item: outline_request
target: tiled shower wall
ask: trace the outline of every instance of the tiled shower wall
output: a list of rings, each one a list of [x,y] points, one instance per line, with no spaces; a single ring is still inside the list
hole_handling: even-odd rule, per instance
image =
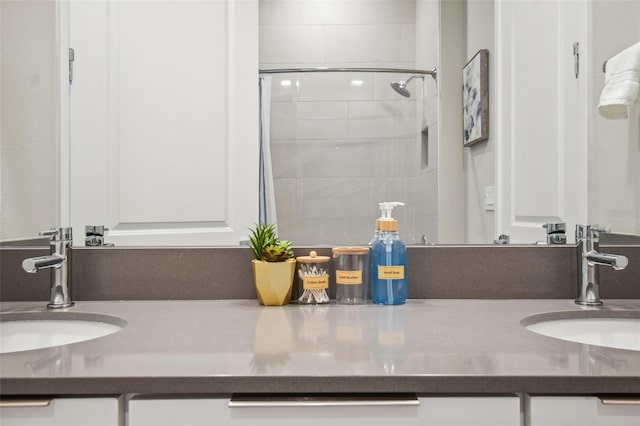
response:
[[[426,136],[421,131],[430,120],[421,120],[423,112],[436,109],[423,104],[423,80],[415,79],[408,86],[413,96],[407,100],[390,89],[390,82],[407,79],[411,74],[359,73],[272,74],[271,145],[279,235],[298,244],[364,244],[371,238],[375,219],[379,216],[378,201],[404,201],[408,206],[395,209],[394,215],[400,220],[401,233],[406,242],[417,242],[422,234],[435,234],[435,216],[424,215],[426,198],[436,200],[437,185],[431,185],[422,177],[426,170],[435,170],[436,151],[430,152]],[[353,67],[415,68],[416,1],[276,1],[260,0],[260,68]],[[437,126],[430,125],[430,132],[437,136]],[[428,186],[434,194],[425,196]],[[435,88],[434,82],[427,82],[427,87]],[[435,102],[435,89],[430,98]]]

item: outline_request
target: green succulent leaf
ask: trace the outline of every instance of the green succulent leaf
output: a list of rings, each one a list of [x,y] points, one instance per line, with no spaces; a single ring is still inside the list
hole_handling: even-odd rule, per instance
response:
[[[249,237],[251,250],[255,259],[270,262],[282,262],[295,256],[291,247],[291,242],[287,240],[279,240],[276,234],[275,225],[262,223],[257,225],[251,230],[251,234]]]
[[[255,227],[251,230],[251,234],[249,237],[250,245],[253,255],[256,259],[261,260],[265,248],[276,243],[275,226],[271,224],[260,223],[255,225]]]
[[[278,243],[278,247],[282,248],[286,253],[288,255],[288,259],[294,257],[294,255],[292,247],[292,242],[287,240],[279,240]]]
[[[291,243],[286,240],[280,240],[276,242],[276,244],[267,246],[264,251],[262,255],[262,260],[269,262],[282,262],[293,257],[293,252],[291,248]]]

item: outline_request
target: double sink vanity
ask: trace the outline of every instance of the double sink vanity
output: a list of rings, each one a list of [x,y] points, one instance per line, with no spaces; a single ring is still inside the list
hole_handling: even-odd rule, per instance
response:
[[[0,383],[2,424],[67,424],[70,415],[79,424],[131,426],[174,425],[324,424],[331,419],[341,424],[474,425],[636,425],[640,417],[640,247],[614,247],[606,251],[627,255],[630,265],[623,271],[600,271],[602,304],[575,304],[580,266],[576,265],[577,246],[409,247],[410,300],[403,306],[356,305],[296,305],[265,307],[258,305],[252,286],[249,248],[175,248],[155,249],[115,248],[72,248],[74,306],[50,310],[45,300],[48,274],[25,274],[20,265],[24,259],[47,255],[37,250],[0,249],[3,282],[0,309]],[[29,423],[29,419],[49,419],[44,423]]]

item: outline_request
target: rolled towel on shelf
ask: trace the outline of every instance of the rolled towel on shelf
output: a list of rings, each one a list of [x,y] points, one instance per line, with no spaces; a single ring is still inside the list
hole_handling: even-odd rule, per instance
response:
[[[619,119],[628,118],[628,108],[638,101],[638,96],[640,92],[640,42],[624,50],[618,54],[606,61],[605,80],[605,85],[601,94],[598,109],[602,116],[609,119]]]

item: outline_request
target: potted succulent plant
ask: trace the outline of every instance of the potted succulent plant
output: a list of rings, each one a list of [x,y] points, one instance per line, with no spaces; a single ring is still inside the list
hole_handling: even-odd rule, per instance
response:
[[[279,239],[276,234],[275,226],[271,224],[257,224],[251,231],[249,238],[252,252],[254,257],[252,264],[254,278],[259,304],[276,306],[288,304],[290,302],[296,263],[290,241]]]

